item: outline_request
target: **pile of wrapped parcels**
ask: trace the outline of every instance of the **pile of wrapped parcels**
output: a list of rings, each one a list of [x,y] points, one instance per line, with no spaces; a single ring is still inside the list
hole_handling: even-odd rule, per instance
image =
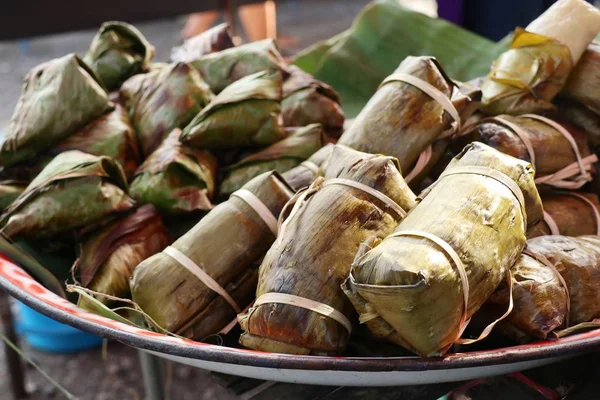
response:
[[[600,30],[600,12],[582,0],[560,0],[524,29],[516,29],[511,47],[495,61],[488,76],[468,82],[453,81],[433,56],[409,56],[385,80],[356,118],[345,123],[339,97],[333,88],[284,61],[272,39],[234,46],[224,24],[195,37],[173,52],[171,63],[152,63],[153,49],[138,30],[126,23],[108,22],[101,27],[84,58],[71,54],[31,69],[0,149],[0,224],[2,235],[13,240],[35,240],[49,249],[76,248],[70,285],[88,296],[78,299],[82,307],[110,307],[139,324],[149,321],[162,332],[202,340],[232,331],[243,347],[271,352],[322,355],[343,354],[362,325],[361,340],[387,341],[422,356],[442,356],[454,346],[478,342],[493,333],[521,342],[559,337],[593,327],[600,316],[600,178],[596,153],[600,148],[600,46],[591,42]],[[141,321],[122,312],[127,301],[143,314]]]

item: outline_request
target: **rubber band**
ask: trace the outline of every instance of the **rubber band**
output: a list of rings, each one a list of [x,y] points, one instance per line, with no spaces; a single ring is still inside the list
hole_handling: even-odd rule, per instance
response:
[[[544,210],[543,215],[544,216],[543,221],[546,223],[550,230],[551,235],[560,235],[560,231],[555,221],[551,215],[545,211]]]
[[[530,159],[530,163],[535,167],[535,154],[533,146],[530,140],[527,132],[519,126],[505,119],[501,116],[498,116],[489,118],[481,122],[490,121],[494,121],[500,124],[504,125],[512,130],[516,134],[526,147],[527,152]]]
[[[596,223],[596,235],[600,235],[600,214],[595,204],[582,194],[571,192],[562,192],[566,195],[570,195],[578,198],[584,201],[585,202],[592,208],[594,215]]]
[[[440,104],[441,107],[451,116],[455,123],[455,125],[448,135],[442,136],[440,138],[452,135],[455,132],[461,130],[461,120],[460,115],[456,108],[449,98],[439,89],[428,82],[409,74],[403,73],[393,73],[384,80],[379,87],[380,87],[390,82],[397,81],[410,84],[424,92]]]
[[[349,319],[339,311],[330,306],[313,300],[298,296],[289,294],[272,292],[261,295],[254,303],[254,307],[269,303],[284,304],[298,307],[313,311],[322,315],[333,319],[338,322],[347,329],[348,333],[351,333],[352,329],[352,325]]]
[[[231,195],[239,198],[251,207],[265,223],[273,233],[273,234],[277,236],[277,230],[278,226],[277,219],[263,202],[251,192],[245,189],[241,189],[231,194]]]
[[[237,313],[241,313],[241,309],[234,300],[221,285],[220,285],[201,268],[192,260],[180,251],[172,246],[169,246],[162,251],[171,257],[195,276],[207,287],[221,296],[232,306]]]

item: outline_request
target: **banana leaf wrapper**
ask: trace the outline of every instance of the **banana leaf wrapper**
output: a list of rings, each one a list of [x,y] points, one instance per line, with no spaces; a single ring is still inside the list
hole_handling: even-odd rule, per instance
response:
[[[221,203],[212,210],[195,226],[172,245],[199,266],[227,292],[242,309],[252,301],[256,288],[257,272],[256,263],[260,261],[275,240],[275,235],[255,210],[237,196],[232,196],[228,201]],[[221,297],[170,256],[163,252],[146,259],[136,267],[131,282],[132,299],[164,329],[190,338],[203,339],[207,336],[218,332],[234,319],[237,311]],[[243,186],[261,201],[276,218],[293,193],[277,172],[268,172],[255,178]]]
[[[73,267],[73,272],[82,286],[100,293],[119,298],[130,298],[129,280],[135,267],[142,261],[166,248],[172,241],[169,235],[161,217],[152,205],[143,205],[130,214],[117,219],[101,229],[86,236],[80,243],[78,247],[79,256]],[[111,303],[109,299],[98,296],[98,300],[104,303]]]
[[[596,113],[600,115],[600,96],[598,93],[600,90],[600,43],[593,42],[587,48],[578,62],[573,69],[564,88],[561,93],[561,95],[576,101]]]
[[[600,234],[600,203],[597,195],[592,193],[574,192],[560,192],[542,193],[542,201],[545,213],[544,220],[540,222],[528,232],[528,238],[532,238],[545,235],[557,235],[572,236],[595,235]]]
[[[336,91],[330,86],[316,79],[296,66],[290,66],[286,69],[289,75],[283,83],[283,99],[281,105],[284,126],[303,126],[315,123],[320,123],[331,137],[339,138],[343,131],[344,125],[344,113],[340,105],[340,98]]]
[[[310,186],[317,177],[318,176],[324,174],[321,167],[331,154],[335,146],[334,144],[329,143],[310,156],[307,160],[296,167],[282,173],[282,176],[286,181],[296,192],[301,189]]]
[[[235,46],[229,32],[229,24],[223,23],[184,41],[182,45],[172,49],[171,58],[171,62],[191,62],[196,60],[205,55],[231,48]]]
[[[317,181],[308,191],[301,208],[287,217],[278,234],[278,238],[265,257],[259,269],[259,280],[256,295],[257,301],[265,294],[280,293],[297,296],[324,304],[340,312],[350,321],[357,319],[352,306],[340,288],[341,283],[347,278],[350,266],[358,247],[362,241],[371,236],[382,238],[390,233],[405,215],[396,211],[383,201],[357,188],[336,184],[327,186],[327,180],[336,178],[350,180],[367,186],[385,195],[404,210],[410,210],[416,203],[416,198],[402,178],[398,161],[392,157],[363,153],[344,146],[336,146],[324,167],[324,181]],[[263,351],[298,354],[340,354],[347,345],[350,332],[341,322],[309,309],[287,304],[269,302],[253,306],[238,318],[244,332],[239,340],[243,346]]]
[[[598,236],[588,236],[572,237],[555,235],[538,237],[528,240],[527,247],[529,254],[523,254],[512,268],[513,274],[513,298],[515,306],[507,321],[519,330],[530,336],[543,339],[547,338],[549,334],[567,326],[572,329],[579,325],[600,317],[600,301],[597,289],[599,283],[598,270],[600,263],[600,240]],[[508,303],[508,295],[506,286],[502,286],[489,298],[489,303],[502,306]],[[551,265],[541,261],[540,256],[544,257]]]
[[[0,232],[13,239],[20,237],[46,237],[103,222],[118,213],[132,209],[136,203],[127,195],[127,181],[122,168],[119,163],[105,156],[100,157],[77,151],[67,151],[56,156],[27,187],[24,191],[0,217]]]
[[[231,48],[204,56],[192,62],[192,64],[200,73],[202,77],[208,84],[213,92],[217,94],[236,81],[247,76],[263,71],[283,71],[286,65],[273,39],[266,39]]]
[[[455,141],[455,148],[459,148],[466,143],[473,140],[482,142],[504,153],[528,162],[533,162],[536,172],[536,181],[544,184],[544,178],[553,175],[570,165],[577,163],[577,157],[573,147],[567,138],[558,130],[547,123],[525,116],[518,116],[500,115],[501,120],[488,118],[481,120],[472,132]],[[574,140],[580,155],[584,159],[592,154],[588,144],[586,133],[572,125],[561,121],[560,125],[567,130]],[[564,180],[583,183],[592,180],[590,175],[585,176],[577,169],[572,175]],[[530,143],[534,159],[526,144],[513,128],[502,121],[506,121],[521,130]]]
[[[459,339],[468,320],[485,302],[507,275],[508,270],[517,260],[525,246],[527,225],[534,226],[542,217],[542,206],[534,181],[534,170],[530,164],[499,152],[481,143],[472,143],[458,154],[435,184],[420,195],[421,201],[398,226],[394,233],[380,242],[370,241],[363,244],[366,251],[359,252],[352,266],[350,278],[344,283],[344,290],[365,323],[374,335],[398,344],[422,356],[441,356]],[[496,179],[475,173],[451,174],[462,167],[472,168],[483,167],[503,174],[519,187],[513,189]],[[459,265],[452,257],[461,258],[467,281],[462,280]],[[445,249],[438,243],[422,234],[435,236],[447,244]],[[522,193],[523,200],[518,200],[518,190]],[[453,249],[456,254],[452,256],[448,248]]]
[[[321,124],[312,124],[305,127],[287,129],[291,132],[289,136],[282,140],[273,144],[265,149],[246,157],[236,164],[228,169],[227,175],[220,184],[220,194],[228,196],[235,191],[241,188],[244,184],[262,173],[273,170],[283,173],[296,167],[316,152],[323,146],[324,140],[324,132]]]
[[[385,154],[395,157],[399,160],[403,171],[409,171],[423,151],[436,140],[452,134],[458,128],[456,122],[444,109],[440,103],[425,92],[409,83],[393,80],[385,83],[380,87],[347,130],[343,133],[338,142],[360,151]],[[469,117],[462,111],[472,112],[470,105],[475,99],[467,96],[459,90],[458,86],[447,77],[440,64],[432,57],[416,57],[408,56],[394,72],[407,74],[431,84],[446,96],[459,113],[461,120]]]
[[[130,186],[131,197],[143,204],[153,204],[161,213],[170,214],[185,213],[197,210],[208,210],[213,207],[211,201],[215,191],[215,184],[217,165],[215,158],[209,152],[188,147],[184,145],[179,141],[181,130],[175,129],[163,142],[156,151],[148,157],[136,172]]]
[[[212,150],[226,150],[247,147],[267,146],[285,138],[285,133],[281,123],[280,107],[282,79],[280,73],[268,73],[264,71],[240,79],[229,86],[218,95],[186,126],[181,137],[181,142],[194,147]]]
[[[120,93],[121,103],[126,107],[139,141],[143,157],[148,157],[160,144],[173,129],[185,127],[214,97],[208,86],[202,79],[199,74],[190,64],[182,63],[175,63],[156,68],[147,73],[134,76],[126,81],[121,88]]]
[[[0,166],[10,166],[30,159],[64,139],[114,107],[113,103],[109,101],[106,91],[93,71],[75,53],[46,62],[35,67],[26,75],[21,95],[16,106],[5,135],[0,142]]]
[[[28,185],[28,182],[23,181],[7,180],[0,180],[0,213],[4,211],[8,207],[18,198]]]
[[[557,40],[517,28],[510,49],[503,53],[499,57],[492,65],[491,71],[482,86],[483,95],[481,109],[487,113],[495,115],[502,114],[517,115],[527,113],[537,113],[554,110],[551,100],[562,90],[573,67],[573,61],[568,47]]]
[[[558,119],[567,122],[580,128],[585,132],[590,146],[596,151],[600,148],[600,115],[586,107],[572,100],[564,98],[557,98],[555,102],[557,109],[556,115]]]
[[[151,60],[154,54],[154,48],[146,39],[138,29],[131,25],[124,22],[112,21],[103,23],[99,30],[94,37],[86,54],[84,60],[96,73],[109,91],[119,88],[123,82],[133,75],[147,71]]]

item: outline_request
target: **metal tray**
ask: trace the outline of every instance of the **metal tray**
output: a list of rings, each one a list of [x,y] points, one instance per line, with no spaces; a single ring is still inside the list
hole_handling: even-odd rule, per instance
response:
[[[392,357],[370,358],[304,356],[269,353],[219,346],[172,337],[123,324],[88,312],[47,290],[22,269],[0,254],[0,286],[11,295],[34,309],[54,319],[91,333],[121,342],[125,344],[180,363],[218,372],[271,381],[323,385],[362,386],[398,386],[460,381],[510,373],[557,362],[600,347],[600,329],[557,340],[491,350],[451,354],[444,358],[430,359],[415,357]]]

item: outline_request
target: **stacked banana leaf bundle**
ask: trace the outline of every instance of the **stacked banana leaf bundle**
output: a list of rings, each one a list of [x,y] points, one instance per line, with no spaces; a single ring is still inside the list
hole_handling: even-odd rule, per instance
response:
[[[509,43],[493,45],[452,25],[401,9],[393,0],[370,3],[351,30],[298,56],[293,66],[286,63],[272,39],[234,46],[226,25],[218,25],[173,50],[171,63],[153,63],[153,48],[136,28],[121,22],[105,22],[83,58],[73,54],[39,65],[28,74],[11,123],[0,147],[0,231],[4,239],[20,243],[34,243],[45,252],[74,248],[67,288],[82,307],[116,319],[165,333],[207,342],[219,335],[233,335],[242,347],[269,352],[311,355],[341,355],[353,341],[388,342],[388,346],[429,358],[497,335],[521,342],[556,338],[600,326],[600,181],[597,152],[600,148],[600,47],[592,41],[600,31],[600,12],[582,0],[560,0],[525,28],[517,28]],[[414,43],[374,60],[365,55],[377,46],[362,47],[360,35],[386,35],[389,40],[411,24],[434,36],[418,52]],[[460,49],[439,42],[451,30],[475,52],[470,60],[457,62]],[[36,277],[49,280],[42,266],[26,263]],[[357,79],[338,80],[344,64]]]

